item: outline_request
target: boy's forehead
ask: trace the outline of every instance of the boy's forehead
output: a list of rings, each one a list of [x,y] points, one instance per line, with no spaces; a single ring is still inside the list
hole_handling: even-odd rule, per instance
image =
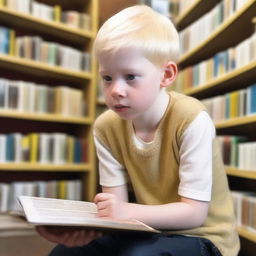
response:
[[[140,50],[132,48],[123,48],[113,51],[103,51],[98,54],[98,59],[97,57],[100,66],[106,66],[115,64],[122,65],[130,65],[128,64],[135,65],[139,64],[138,65],[142,62],[148,61],[147,59]]]

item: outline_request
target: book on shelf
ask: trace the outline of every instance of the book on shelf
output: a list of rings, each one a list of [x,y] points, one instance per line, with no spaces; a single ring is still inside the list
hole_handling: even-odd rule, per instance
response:
[[[91,69],[91,60],[90,53],[81,51],[69,46],[64,45],[54,42],[49,42],[44,40],[38,36],[31,36],[25,35],[17,37],[15,30],[10,29],[6,27],[0,26],[0,53],[7,55],[10,55],[15,57],[24,58],[31,60],[45,63],[51,66],[60,66],[60,67],[82,72],[85,71],[89,72]]]
[[[256,142],[254,141],[248,141],[248,138],[244,136],[231,136],[227,135],[225,136],[217,136],[221,146],[223,159],[224,160],[224,164],[229,166],[233,166],[240,169],[240,170],[255,171],[256,169],[256,157],[255,159],[256,151]]]
[[[77,11],[71,10],[73,11],[63,11],[61,5],[53,5],[53,6],[42,3],[32,0],[0,0],[0,6],[4,6],[7,8],[29,15],[31,15],[37,18],[49,21],[61,22],[68,26],[75,28],[85,29],[90,30],[90,21],[91,23],[90,16],[86,13],[81,13]]]
[[[255,192],[234,191],[232,191],[232,195],[234,203],[234,208],[236,217],[237,225],[245,228],[250,231],[255,233],[256,231],[256,196]]]
[[[87,155],[88,151],[87,147],[88,141],[85,139],[77,138],[67,134],[61,133],[31,133],[27,134],[15,133],[8,134],[0,134],[0,163],[13,162],[18,163],[22,163],[26,162],[42,164],[56,164],[56,165],[69,163],[72,164],[80,164],[85,163],[88,159]]]
[[[231,19],[233,15],[239,11],[248,1],[247,0],[235,1],[237,0],[232,0],[232,2],[230,5],[230,1],[221,1],[217,4],[208,12],[204,14],[204,15],[180,32],[181,40],[181,49],[182,55],[186,53],[208,38],[212,33],[228,19]]]
[[[210,98],[201,100],[208,110],[210,115],[215,122],[223,121],[228,119],[241,117],[248,116],[256,114],[256,104],[255,100],[256,94],[256,84],[251,85],[247,87],[247,88],[230,92],[223,95],[217,96]]]
[[[90,202],[55,199],[36,197],[20,196],[18,199],[22,207],[27,221],[32,224],[37,225],[75,227],[91,229],[108,230],[113,230],[134,231],[159,233],[161,232],[139,221],[134,219],[124,220],[118,220],[107,218],[101,218],[97,216],[97,208],[95,204]]]
[[[32,196],[36,197],[57,198],[65,199],[70,200],[81,200],[82,190],[82,184],[81,180],[50,180],[46,181],[42,180],[28,181],[14,181],[10,183],[4,183],[0,182],[0,214],[19,210],[21,208],[17,202],[17,198],[20,196]]]
[[[16,48],[15,55],[17,57],[24,58],[36,61],[45,63],[51,66],[58,66],[69,69],[77,71],[90,71],[90,55],[87,51],[86,53],[71,47],[57,43],[53,42],[44,41],[41,37],[35,36],[20,36],[15,39],[16,45],[15,50]],[[7,47],[3,53],[9,53],[9,31],[7,40],[6,38]]]
[[[61,15],[62,9],[60,5],[55,5],[53,8],[53,20],[57,22],[61,22]]]
[[[45,113],[63,115],[61,116],[80,117],[85,116],[84,105],[83,91],[80,89],[73,88],[66,86],[57,86],[53,88],[49,86],[28,82],[4,79],[0,78],[0,110],[8,110],[26,113],[39,113],[43,114]]]
[[[179,91],[188,91],[196,87],[200,87],[206,85],[210,80],[219,78],[217,77],[222,77],[231,72],[250,64],[251,62],[256,61],[256,53],[255,49],[256,45],[256,33],[253,34],[235,46],[229,48],[223,51],[217,53],[211,58],[194,65],[186,68],[180,72],[177,82],[177,88],[179,88]]]
[[[10,187],[9,185],[4,183],[0,183],[0,212],[7,212],[8,210],[8,203],[10,191]]]

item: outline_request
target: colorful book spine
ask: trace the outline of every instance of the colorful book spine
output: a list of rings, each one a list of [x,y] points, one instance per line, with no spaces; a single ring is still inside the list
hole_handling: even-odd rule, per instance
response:
[[[55,5],[53,8],[53,20],[57,22],[60,22],[61,20],[61,11],[62,13],[61,6],[59,5]]]
[[[39,138],[38,134],[34,133],[33,133],[29,135],[30,151],[30,162],[34,163],[38,162],[38,152]]]

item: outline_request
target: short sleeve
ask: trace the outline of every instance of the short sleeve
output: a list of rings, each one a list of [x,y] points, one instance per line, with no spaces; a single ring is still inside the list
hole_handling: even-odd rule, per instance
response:
[[[100,185],[108,187],[119,186],[124,184],[127,183],[127,176],[124,168],[114,157],[111,153],[97,138],[94,133],[94,140],[97,154],[99,162],[99,171]]]
[[[180,155],[180,164],[179,171],[180,181],[178,193],[181,196],[197,200],[206,201],[211,201],[212,173],[212,149],[213,139],[215,135],[215,128],[213,123],[206,111],[202,111],[193,121],[185,131],[181,139],[181,146],[179,151]]]

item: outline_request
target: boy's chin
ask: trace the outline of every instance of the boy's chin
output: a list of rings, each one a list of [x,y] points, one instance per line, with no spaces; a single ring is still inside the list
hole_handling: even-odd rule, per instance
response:
[[[132,121],[134,118],[132,116],[122,113],[114,111],[121,119],[128,121]]]

